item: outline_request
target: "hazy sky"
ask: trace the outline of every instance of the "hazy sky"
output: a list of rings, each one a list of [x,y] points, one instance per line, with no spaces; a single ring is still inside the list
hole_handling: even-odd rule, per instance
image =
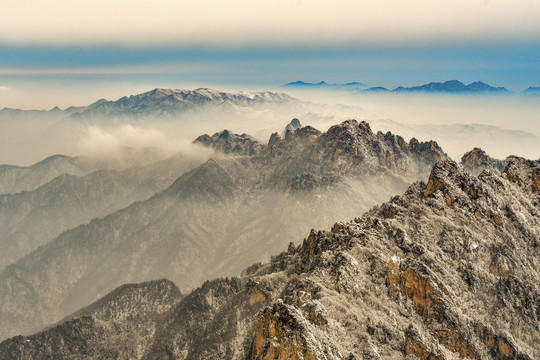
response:
[[[91,1],[53,0],[3,0],[0,9],[0,107],[47,108],[54,106],[83,105],[103,97],[113,98],[157,87],[187,88],[209,86],[227,89],[252,88],[275,88],[283,83],[296,80],[338,82],[360,81],[375,86],[419,85],[426,82],[456,79],[466,82],[480,80],[519,91],[540,83],[540,2],[528,0],[451,0],[307,1],[209,0],[189,1],[95,0]]]

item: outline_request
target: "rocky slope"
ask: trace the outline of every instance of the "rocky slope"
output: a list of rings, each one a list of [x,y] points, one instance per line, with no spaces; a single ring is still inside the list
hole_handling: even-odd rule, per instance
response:
[[[41,345],[32,349],[21,350],[28,341],[22,337],[17,337],[2,354],[2,358],[7,359],[34,359],[131,359],[140,358],[149,350],[142,345],[152,339],[164,313],[170,310],[182,297],[180,292],[174,284],[166,279],[139,284],[130,284],[122,286],[98,301],[79,311],[68,319],[35,337],[34,341]]]
[[[351,217],[388,198],[390,194],[403,191],[414,180],[427,175],[431,164],[447,157],[435,142],[420,143],[414,138],[408,143],[401,137],[388,133],[373,133],[367,123],[351,120],[335,126],[324,133],[308,126],[299,128],[284,138],[275,133],[267,144],[257,155],[236,157],[216,157],[177,179],[170,187],[145,201],[139,202],[106,217],[65,232],[48,244],[29,254],[0,273],[0,322],[7,325],[0,330],[0,338],[21,333],[29,333],[57,321],[79,308],[93,301],[121,284],[166,277],[174,281],[185,292],[216,276],[237,274],[252,262],[265,259],[286,245],[289,239],[299,238],[311,228],[330,225],[335,219]]]
[[[501,174],[504,170],[510,161],[517,157],[514,155],[509,155],[506,159],[502,160],[495,159],[491,157],[483,150],[479,148],[472,148],[474,149],[464,154],[461,159],[461,165],[468,171],[476,175],[481,174],[484,170],[488,170],[496,174]],[[540,165],[540,159],[533,161]]]
[[[34,190],[15,194],[0,195],[0,252],[0,269],[16,261],[33,250],[55,238],[64,231],[117,211],[137,201],[144,200],[169,186],[176,178],[207,160],[209,156],[203,152],[197,156],[188,156],[179,154],[170,158],[142,166],[135,166],[125,170],[100,170],[84,176],[78,176],[63,174]]]
[[[140,359],[333,359],[539,359],[540,355],[538,340],[540,333],[540,165],[518,157],[509,161],[501,176],[486,171],[474,177],[453,161],[441,161],[434,166],[427,182],[416,182],[403,194],[353,220],[334,224],[330,231],[312,231],[300,245],[290,244],[287,250],[263,265],[257,264],[247,268],[244,276],[207,282],[164,312],[159,308],[146,305],[161,321],[148,322],[150,336],[136,337],[137,342],[124,341],[125,328],[114,328],[107,340],[83,321],[92,321],[77,314],[56,327],[31,336],[13,338],[0,343],[0,356],[8,358],[91,358],[93,354],[127,354]],[[129,307],[130,299],[115,299],[117,291],[101,301],[101,311],[107,314],[111,302],[122,308]],[[103,319],[100,328],[109,328],[116,320]]]

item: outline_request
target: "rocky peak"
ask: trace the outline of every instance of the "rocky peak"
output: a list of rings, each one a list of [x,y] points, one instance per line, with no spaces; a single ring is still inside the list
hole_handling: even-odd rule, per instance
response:
[[[297,118],[293,118],[290,123],[286,126],[283,133],[283,137],[286,141],[290,141],[293,138],[295,130],[301,127],[301,123],[300,122]]]
[[[302,127],[301,123],[298,118],[293,118],[289,124],[293,129],[297,129],[301,127]]]
[[[446,156],[441,148],[436,141],[431,140],[427,142],[419,142],[416,138],[411,138],[409,146],[409,151],[425,161],[432,163],[442,160],[447,157]]]
[[[275,146],[276,145],[280,142],[282,141],[282,137],[276,132],[275,132],[273,133],[272,133],[269,139],[268,146],[271,147]]]
[[[505,162],[500,160],[492,159],[484,150],[475,147],[470,151],[464,154],[461,159],[461,163],[464,167],[466,169],[474,174],[480,173],[484,170],[489,170],[497,173],[501,173],[505,166]]]
[[[227,154],[244,155],[253,155],[261,151],[265,147],[262,143],[245,133],[240,135],[235,134],[228,130],[224,130],[216,133],[214,135],[210,136],[206,134],[200,136],[193,141],[193,143],[202,145]]]
[[[537,162],[518,157],[508,159],[508,162],[503,171],[503,175],[510,181],[517,184],[525,189],[536,193],[540,192],[540,164]]]

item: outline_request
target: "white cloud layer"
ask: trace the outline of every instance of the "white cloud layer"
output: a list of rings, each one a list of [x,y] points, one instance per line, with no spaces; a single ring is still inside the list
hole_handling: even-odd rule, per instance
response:
[[[201,45],[215,46],[278,45],[327,45],[349,43],[371,44],[376,43],[398,44],[403,42],[412,43],[463,42],[516,40],[523,41],[540,41],[540,3],[535,0],[366,0],[276,0],[272,1],[250,0],[201,0],[197,1],[159,0],[150,2],[145,0],[95,0],[91,1],[55,0],[3,0],[0,15],[0,42],[18,44],[119,44],[137,46],[170,44],[178,46]]]

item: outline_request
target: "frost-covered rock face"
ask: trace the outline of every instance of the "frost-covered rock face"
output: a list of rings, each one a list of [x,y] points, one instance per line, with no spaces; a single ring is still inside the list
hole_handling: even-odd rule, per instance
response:
[[[504,161],[491,158],[486,152],[479,148],[474,148],[474,149],[464,154],[461,159],[461,165],[466,169],[474,174],[478,174],[485,170],[489,170],[495,173],[500,174],[508,161]]]
[[[153,337],[163,314],[170,310],[182,297],[177,287],[171,282],[167,280],[160,280],[145,283],[124,285],[93,304],[79,311],[71,317],[41,333],[31,337],[16,337],[3,348],[1,356],[4,359],[132,359],[140,358],[146,352],[149,342]],[[31,342],[33,347],[27,347]]]
[[[273,177],[280,187],[287,187],[292,178],[301,174],[310,174],[316,184],[323,186],[331,183],[337,178],[351,174],[375,176],[377,174],[391,174],[408,182],[419,173],[427,173],[431,165],[440,160],[449,158],[434,141],[420,143],[414,137],[409,144],[401,137],[390,132],[385,134],[381,132],[373,133],[368,123],[363,121],[359,123],[355,120],[349,120],[332,127],[324,134],[310,126],[300,127],[293,131],[285,131],[286,137],[282,138],[275,134],[271,137],[267,147],[262,151],[260,156],[266,161],[279,162]]]
[[[303,242],[272,258],[270,263],[250,266],[240,278],[210,280],[161,314],[156,310],[157,321],[148,323],[150,337],[137,337],[137,353],[133,349],[134,343],[123,341],[125,328],[108,326],[116,321],[104,319],[101,326],[110,330],[109,341],[101,341],[100,331],[88,330],[85,316],[77,316],[61,324],[72,337],[63,337],[52,328],[33,336],[12,338],[0,344],[0,357],[15,357],[47,350],[52,358],[62,358],[69,348],[71,358],[91,358],[91,354],[117,354],[120,347],[133,358],[148,359],[409,359],[540,359],[540,273],[540,191],[534,186],[539,169],[538,163],[516,158],[510,160],[501,176],[486,172],[474,177],[453,161],[441,161],[433,167],[428,183],[416,182],[403,194],[351,221],[336,223],[330,231],[312,231]],[[107,313],[108,304],[115,303],[113,295],[109,295],[101,313]]]

